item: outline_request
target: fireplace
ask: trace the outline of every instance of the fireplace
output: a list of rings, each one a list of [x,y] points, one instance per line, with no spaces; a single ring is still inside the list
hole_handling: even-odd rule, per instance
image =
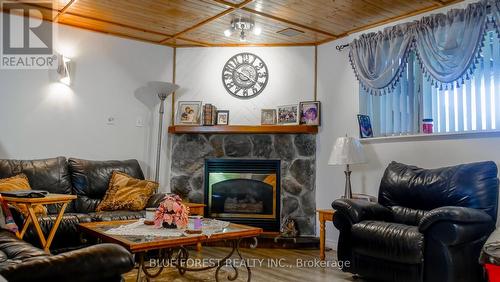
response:
[[[205,162],[205,202],[206,206],[205,215],[209,217],[263,228],[266,231],[279,231],[280,227],[280,160],[221,159],[207,159]]]

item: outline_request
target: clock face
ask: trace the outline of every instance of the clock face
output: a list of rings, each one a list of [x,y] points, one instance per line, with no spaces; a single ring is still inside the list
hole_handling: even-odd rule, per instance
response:
[[[268,81],[268,70],[266,65],[260,57],[250,53],[240,53],[230,58],[225,65],[222,72],[222,81],[226,90],[233,96],[244,99],[252,98],[260,94],[266,86]]]

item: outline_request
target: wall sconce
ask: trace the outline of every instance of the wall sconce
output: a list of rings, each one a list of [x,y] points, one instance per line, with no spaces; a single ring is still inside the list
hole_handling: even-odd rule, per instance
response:
[[[59,81],[64,84],[68,86],[72,85],[71,84],[70,69],[69,64],[70,66],[71,59],[68,58],[60,54],[58,58],[58,65],[57,72],[59,75]]]

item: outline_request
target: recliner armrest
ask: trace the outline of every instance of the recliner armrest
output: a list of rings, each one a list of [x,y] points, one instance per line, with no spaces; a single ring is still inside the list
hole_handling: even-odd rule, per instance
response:
[[[434,224],[438,222],[448,221],[454,223],[486,223],[493,222],[493,219],[485,212],[477,209],[462,207],[450,206],[446,206],[431,210],[422,218],[419,224],[419,231],[423,233]]]
[[[6,279],[14,281],[104,281],[119,277],[123,274],[131,270],[134,266],[133,256],[124,248],[115,244],[100,244],[85,248],[52,256],[42,257],[3,267],[1,273]]]
[[[392,211],[388,208],[377,203],[371,202],[365,200],[355,199],[336,199],[332,204],[332,208],[337,211],[335,217],[340,216],[346,217],[351,225],[360,222],[364,220],[390,220],[392,217]],[[335,220],[335,225],[340,229],[336,222],[338,220]]]

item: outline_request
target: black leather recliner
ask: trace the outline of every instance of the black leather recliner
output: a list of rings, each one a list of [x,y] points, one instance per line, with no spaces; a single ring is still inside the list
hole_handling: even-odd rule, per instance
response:
[[[399,163],[393,162],[387,167],[380,184],[378,203],[371,203],[363,200],[345,199],[334,200],[332,207],[336,210],[334,225],[340,232],[338,244],[338,260],[349,261],[350,265],[342,270],[373,280],[401,282],[423,281],[430,282],[467,282],[482,281],[483,277],[482,269],[478,262],[479,254],[484,243],[495,227],[497,215],[499,181],[497,177],[497,165],[493,162],[481,162],[437,169],[424,169]]]

